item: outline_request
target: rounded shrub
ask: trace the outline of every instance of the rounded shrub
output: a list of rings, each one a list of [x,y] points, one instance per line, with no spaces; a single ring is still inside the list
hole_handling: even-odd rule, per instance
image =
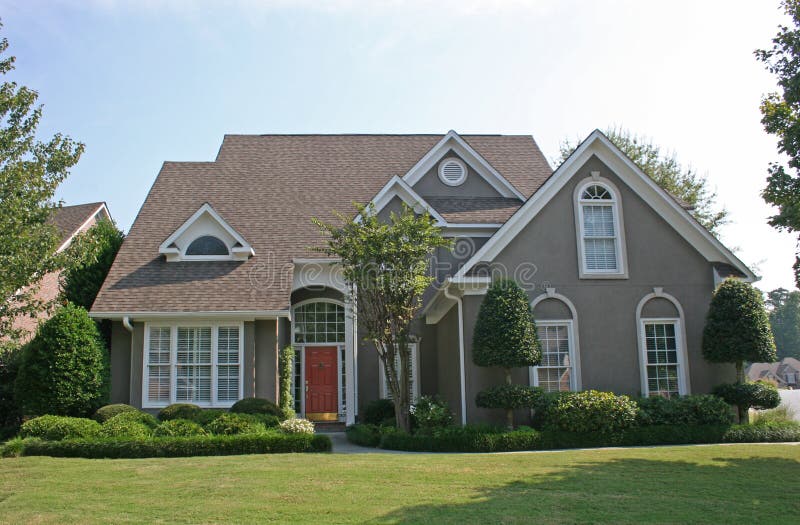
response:
[[[769,383],[761,381],[742,383],[724,384],[716,386],[713,390],[714,394],[722,398],[725,402],[745,409],[752,408],[763,410],[775,408],[779,405],[781,400],[777,388],[773,385]]]
[[[275,416],[281,419],[285,418],[285,414],[283,410],[271,401],[261,398],[245,398],[238,401],[231,407],[230,412],[234,413],[251,414],[267,414]]]
[[[163,422],[154,430],[153,435],[156,437],[185,437],[206,435],[209,433],[195,422],[184,419],[175,419]]]
[[[176,403],[167,406],[159,411],[158,418],[161,421],[165,421],[175,419],[182,419],[195,420],[199,417],[203,410],[197,405],[185,403]]]
[[[577,433],[614,433],[635,425],[638,407],[628,396],[618,396],[610,392],[603,392],[590,390],[581,392],[568,392],[562,393],[555,397],[553,402],[548,404],[544,418],[546,427]]]
[[[227,410],[219,409],[202,409],[191,418],[184,418],[194,422],[202,426],[206,425],[223,414],[227,414],[229,412]]]
[[[125,404],[110,404],[99,408],[93,415],[93,419],[101,423],[102,423],[121,413],[133,411],[138,411],[138,409],[132,406]]]
[[[499,409],[497,408],[510,409],[533,408],[539,401],[544,392],[540,388],[523,385],[513,384],[506,384],[487,389],[478,393],[476,397],[476,406],[482,408]]]
[[[221,415],[206,425],[205,429],[214,434],[221,435],[256,434],[263,432],[265,428],[263,424],[257,420],[257,418],[249,414],[226,413]]]
[[[658,396],[636,399],[639,410],[637,417],[637,421],[641,426],[658,425],[726,425],[732,423],[732,414],[729,405],[720,397],[712,395],[692,395],[668,399]]]
[[[22,424],[20,431],[20,437],[32,437],[55,441],[66,439],[89,438],[96,437],[100,432],[101,428],[100,424],[93,420],[85,418],[80,418],[64,416],[46,415],[29,420]]]
[[[314,434],[314,424],[310,421],[300,418],[290,418],[280,423],[280,427],[283,432],[291,434]]]
[[[140,423],[151,429],[155,428],[159,425],[159,421],[153,416],[145,412],[138,410],[128,411],[120,413],[106,421],[103,425],[113,422],[116,424],[131,422]]]
[[[150,438],[153,434],[153,430],[145,424],[135,420],[123,418],[125,414],[121,414],[108,420],[102,425],[99,433],[100,437],[109,438],[144,439]]]
[[[378,399],[369,402],[365,405],[361,416],[364,424],[380,425],[388,420],[395,421],[395,412],[394,401],[387,399]]]
[[[436,429],[444,428],[453,424],[454,416],[447,403],[434,396],[422,396],[411,408],[411,417],[412,427],[419,432],[430,432]]]
[[[16,399],[20,402],[26,414],[32,415],[49,414],[73,416],[89,415],[102,406],[108,397],[109,375],[107,350],[95,323],[84,309],[69,303],[58,309],[52,317],[40,325],[33,340],[25,346],[15,386]]]

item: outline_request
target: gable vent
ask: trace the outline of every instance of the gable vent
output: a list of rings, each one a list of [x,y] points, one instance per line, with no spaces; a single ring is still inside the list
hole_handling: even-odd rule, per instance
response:
[[[461,160],[454,158],[450,158],[442,161],[439,165],[439,177],[443,183],[452,186],[457,186],[461,184],[465,181],[467,174],[467,169],[465,164]]]

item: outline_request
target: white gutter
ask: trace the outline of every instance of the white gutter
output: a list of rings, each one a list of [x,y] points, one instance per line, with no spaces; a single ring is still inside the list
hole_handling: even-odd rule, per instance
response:
[[[445,283],[443,290],[446,298],[456,301],[458,308],[458,325],[459,347],[460,371],[461,417],[462,425],[466,425],[466,402],[465,379],[465,353],[464,346],[463,323],[463,304],[461,296],[451,295],[449,288],[449,278]]]
[[[130,317],[128,316],[123,316],[122,320],[122,324],[125,329],[129,332],[133,333],[133,327],[130,321]]]

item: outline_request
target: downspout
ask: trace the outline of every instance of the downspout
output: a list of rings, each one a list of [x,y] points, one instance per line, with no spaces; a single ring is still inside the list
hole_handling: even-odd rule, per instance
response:
[[[122,319],[122,324],[125,329],[129,332],[132,333],[133,331],[133,327],[130,321],[130,317],[128,316],[123,316]]]
[[[463,323],[463,302],[460,295],[452,295],[449,289],[450,281],[445,282],[444,294],[446,298],[456,301],[458,309],[458,330],[459,348],[460,370],[460,383],[461,405],[461,421],[462,425],[466,425],[466,400],[465,377],[465,353],[464,346]]]

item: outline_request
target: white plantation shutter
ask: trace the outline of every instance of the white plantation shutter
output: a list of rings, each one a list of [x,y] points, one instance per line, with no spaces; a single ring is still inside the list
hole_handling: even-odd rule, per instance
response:
[[[618,267],[617,244],[617,234],[614,215],[614,205],[609,205],[582,204],[584,255],[585,266],[588,271],[616,271]]]
[[[163,327],[159,328],[150,328],[149,339],[147,379],[147,400],[156,403],[163,402],[168,403],[170,400],[170,381],[171,377],[170,364],[170,352],[171,332],[169,327]]]
[[[211,334],[211,327],[178,327],[176,369],[176,402],[211,402],[211,369],[212,365]]]
[[[535,368],[535,384],[548,392],[568,391],[573,388],[573,365],[570,353],[571,337],[569,323],[545,322],[539,322],[537,326],[538,337],[541,344],[542,356],[540,365]]]
[[[240,331],[238,326],[230,327],[219,327],[218,331],[217,350],[217,400],[223,402],[236,401],[240,398],[239,385],[240,365],[239,361],[240,347]]]
[[[418,343],[410,343],[409,347],[411,354],[411,401],[414,402],[419,398],[418,363]],[[386,380],[383,365],[381,361],[380,368],[380,387],[381,397],[387,399],[392,399],[392,394]],[[395,353],[395,368],[400,374],[400,362],[399,353]]]

